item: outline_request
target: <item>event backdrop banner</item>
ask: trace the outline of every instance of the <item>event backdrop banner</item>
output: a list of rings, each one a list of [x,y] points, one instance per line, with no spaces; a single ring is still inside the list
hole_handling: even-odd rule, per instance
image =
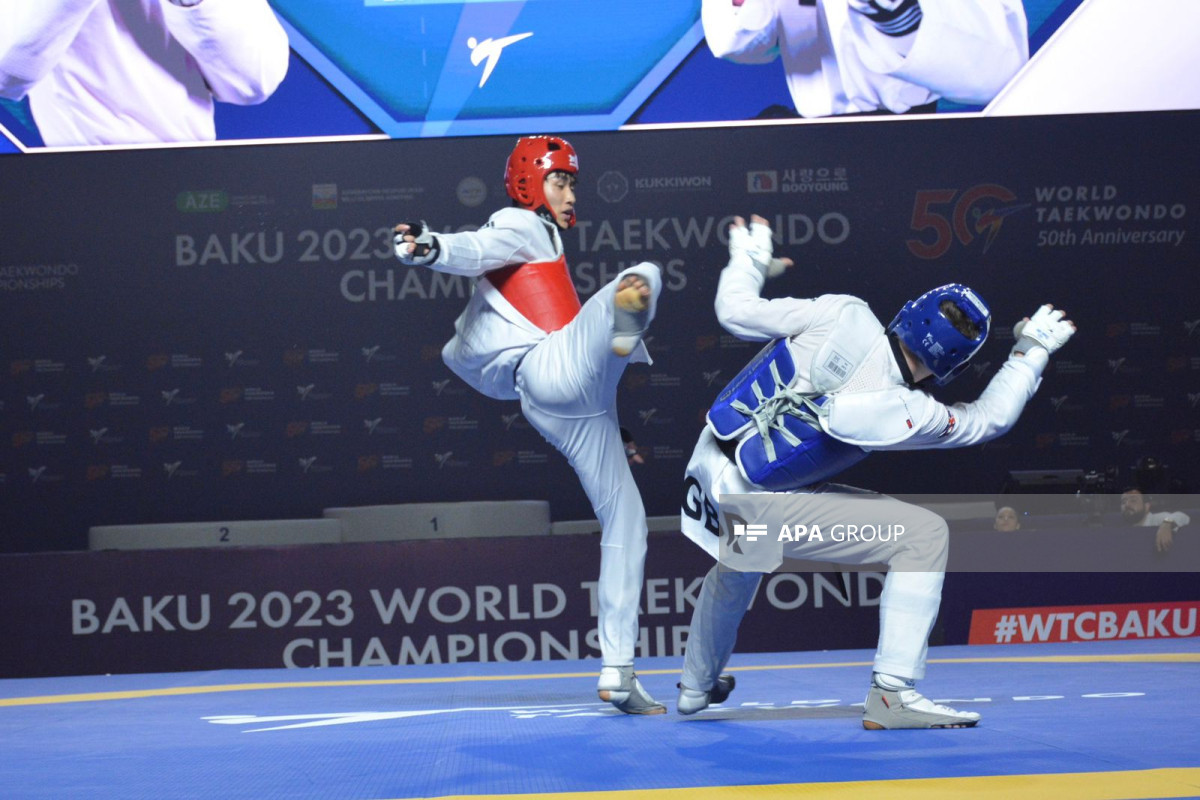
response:
[[[249,548],[0,555],[0,678],[262,668],[299,668],[571,659],[599,663],[595,594],[599,541],[596,535],[557,536]],[[997,643],[1085,638],[1133,639],[1197,635],[1195,574],[1171,571],[1166,563],[1147,572],[1104,575],[1086,572],[1019,574],[950,571],[941,613],[930,640],[939,644]],[[738,653],[874,648],[884,573],[869,569],[845,574],[827,571],[767,574],[739,630]],[[682,659],[694,604],[712,559],[680,533],[652,534],[640,606],[638,657],[665,656]],[[1092,535],[1118,532],[1075,526],[1041,535],[1063,537],[1082,548]],[[1102,604],[1146,604],[1133,623]],[[1009,538],[1012,534],[970,532],[963,536]],[[1199,546],[1179,542],[1193,560]],[[1141,541],[1153,553],[1152,530]]]
[[[500,179],[513,136],[38,155],[6,160],[0,175],[0,295],[5,321],[0,337],[0,549],[10,552],[83,549],[90,525],[314,517],[328,507],[427,501],[549,499],[554,520],[588,519],[591,508],[566,463],[521,417],[517,403],[492,401],[473,392],[442,364],[439,353],[471,291],[469,280],[402,265],[392,256],[390,227],[403,220],[425,220],[437,231],[470,230],[508,202]],[[676,515],[683,496],[682,473],[709,403],[760,345],[738,340],[718,327],[712,304],[732,216],[759,213],[772,221],[779,254],[797,265],[767,286],[768,295],[856,294],[886,323],[905,300],[949,280],[970,284],[992,306],[994,333],[966,374],[940,394],[948,400],[973,400],[1008,354],[1012,324],[1047,302],[1066,308],[1080,332],[1053,360],[1027,411],[1009,435],[972,450],[872,455],[841,478],[849,483],[888,492],[995,492],[1012,469],[1081,469],[1125,477],[1137,459],[1151,454],[1180,478],[1195,480],[1200,433],[1200,313],[1194,279],[1200,187],[1193,170],[1197,112],[990,119],[976,118],[572,134],[580,155],[579,224],[563,236],[575,284],[584,299],[629,264],[652,260],[663,268],[664,292],[648,342],[654,364],[630,366],[619,390],[619,413],[647,462],[634,468],[650,515]]]

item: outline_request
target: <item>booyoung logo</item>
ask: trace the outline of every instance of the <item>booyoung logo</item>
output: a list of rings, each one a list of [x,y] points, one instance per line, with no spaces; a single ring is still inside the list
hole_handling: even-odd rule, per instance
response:
[[[747,179],[747,193],[775,193],[779,191],[778,170],[761,170],[759,171],[750,171],[746,173]]]
[[[471,51],[470,58],[472,65],[477,66],[484,62],[484,67],[477,87],[482,88],[489,79],[497,65],[502,52],[506,48],[518,42],[533,36],[533,32],[519,33],[497,39],[490,38],[478,40],[473,36],[469,37],[466,43]]]

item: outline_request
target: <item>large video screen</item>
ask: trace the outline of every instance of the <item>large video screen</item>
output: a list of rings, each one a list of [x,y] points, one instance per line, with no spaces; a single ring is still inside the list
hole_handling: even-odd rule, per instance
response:
[[[0,35],[0,152],[18,153],[72,148],[338,138],[399,138],[604,130],[778,119],[839,121],[890,114],[1032,114],[1199,108],[1200,90],[1192,79],[1198,58],[1187,38],[1200,22],[1200,4],[1187,0],[1139,4],[1135,15],[1122,0],[659,0],[240,0],[20,0],[9,5]]]

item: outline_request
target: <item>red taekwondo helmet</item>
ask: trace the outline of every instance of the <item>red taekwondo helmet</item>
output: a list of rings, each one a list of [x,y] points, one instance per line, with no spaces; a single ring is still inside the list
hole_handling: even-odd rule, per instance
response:
[[[553,222],[555,217],[547,204],[543,188],[544,180],[551,172],[563,171],[576,176],[578,172],[578,157],[574,148],[566,140],[559,137],[542,135],[519,138],[506,164],[504,180],[507,193],[519,206],[532,210]],[[576,223],[573,212],[569,220],[569,227]]]

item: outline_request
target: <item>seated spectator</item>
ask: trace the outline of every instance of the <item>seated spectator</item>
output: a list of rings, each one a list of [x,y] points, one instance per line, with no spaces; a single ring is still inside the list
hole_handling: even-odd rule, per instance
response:
[[[1126,522],[1134,526],[1143,527],[1157,527],[1156,548],[1157,552],[1164,552],[1172,546],[1174,532],[1179,528],[1186,526],[1190,521],[1190,516],[1181,512],[1151,511],[1153,498],[1144,494],[1139,488],[1128,488],[1121,495],[1121,515]]]
[[[1021,528],[1021,522],[1020,517],[1015,509],[1010,506],[1003,506],[997,511],[993,527],[996,531],[1006,532],[1020,530]]]

